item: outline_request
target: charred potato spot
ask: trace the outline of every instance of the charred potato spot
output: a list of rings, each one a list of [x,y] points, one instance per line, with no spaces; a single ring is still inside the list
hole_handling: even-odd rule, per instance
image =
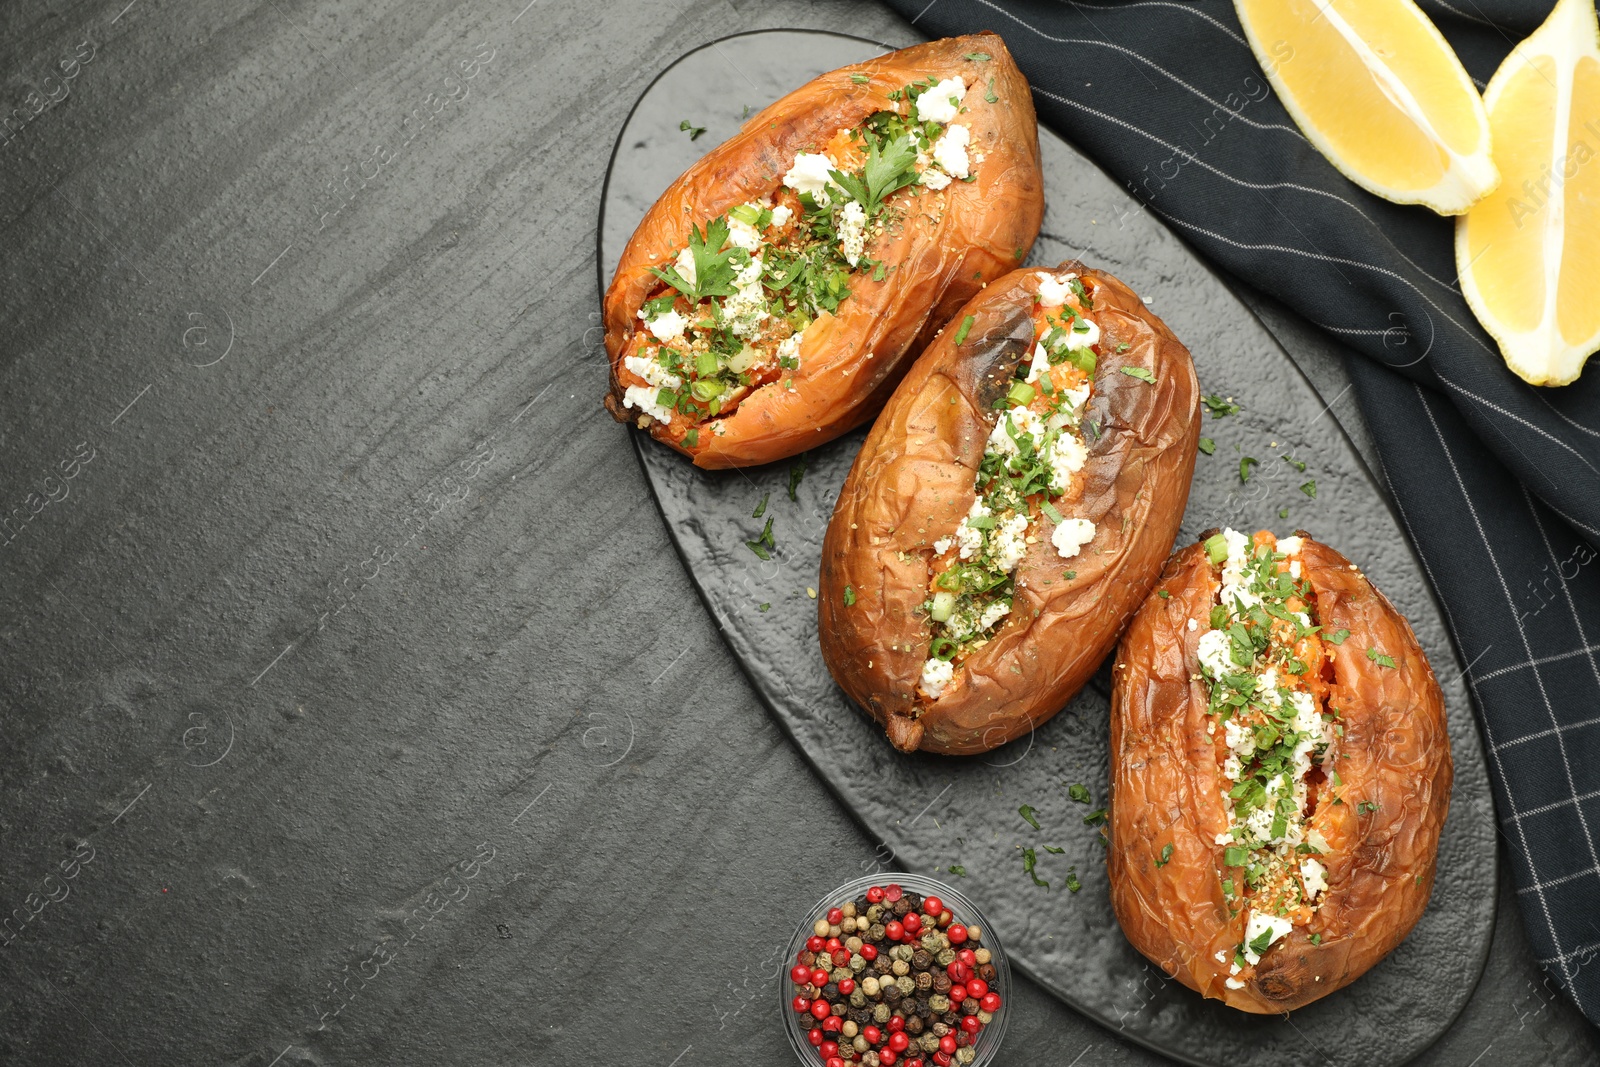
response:
[[[1199,392],[1188,353],[1125,285],[1075,262],[1049,271],[1013,271],[957,310],[902,384],[869,435],[841,492],[824,544],[819,628],[825,660],[839,685],[883,725],[897,748],[963,754],[995,748],[1051,717],[1093,673],[1160,569],[1186,502],[1198,429]],[[1155,394],[1142,403],[1155,430],[1103,426],[1093,434],[1096,394],[1133,388]],[[1148,382],[1120,373],[1124,365],[1153,368]],[[858,594],[848,610],[837,593],[849,584]]]
[[[1177,974],[1186,985],[1241,1010],[1266,1014],[1298,1008],[1356,979],[1403,940],[1426,906],[1452,775],[1442,695],[1407,623],[1346,559],[1301,531],[1281,541],[1264,532],[1249,541],[1231,531],[1207,531],[1200,542],[1173,555],[1161,577],[1168,597],[1147,599],[1123,640],[1114,673],[1110,874],[1113,904],[1125,934],[1149,959],[1189,961]],[[1171,864],[1152,864],[1152,825],[1160,823],[1178,843]],[[1295,715],[1271,714],[1279,698]],[[1300,717],[1304,709],[1317,709],[1318,723]],[[1275,789],[1263,773],[1285,775]],[[1260,685],[1264,673],[1285,672]]]
[[[1027,85],[997,36],[982,34],[925,44],[824,75],[765,109],[682,176],[647,213],[627,246],[605,298],[606,346],[612,362],[606,409],[706,467],[745,466],[782,459],[830,440],[868,419],[886,402],[915,348],[961,303],[1033,245],[1044,210],[1036,126]],[[964,57],[978,51],[992,57],[979,65]],[[980,75],[995,87],[975,93]]]

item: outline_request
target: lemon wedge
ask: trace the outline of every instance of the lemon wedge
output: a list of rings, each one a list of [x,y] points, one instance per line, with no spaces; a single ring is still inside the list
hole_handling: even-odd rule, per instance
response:
[[[1462,213],[1496,187],[1500,178],[1490,153],[1490,127],[1481,98],[1448,43],[1411,0],[1234,0],[1252,49],[1285,107],[1314,146],[1348,178],[1380,197],[1402,204],[1422,204],[1445,216]]]
[[[1511,53],[1490,81],[1485,97],[1493,135],[1495,161],[1506,180],[1501,187],[1470,210],[1456,225],[1456,258],[1463,294],[1485,329],[1497,340],[1510,370],[1534,385],[1562,385],[1576,380],[1587,357],[1600,348],[1600,106],[1600,28],[1592,0],[1561,0],[1545,23]]]

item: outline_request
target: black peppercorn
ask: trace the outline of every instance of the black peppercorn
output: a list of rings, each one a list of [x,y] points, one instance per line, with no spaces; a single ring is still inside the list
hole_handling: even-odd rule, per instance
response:
[[[925,971],[929,970],[932,964],[932,957],[927,951],[919,950],[913,953],[912,966],[919,971]]]
[[[905,1027],[906,1032],[913,1036],[921,1034],[925,1027],[924,1017],[921,1015],[914,1015],[906,1020]]]
[[[979,976],[987,982],[993,982],[997,973],[995,967],[991,964],[985,964],[979,965],[978,972]]]
[[[837,983],[832,980],[822,987],[822,994],[823,998],[831,1002],[840,999],[840,995]]]
[[[918,997],[915,1001],[915,1014],[919,1016],[928,1016],[931,1012],[928,1001],[926,997]]]
[[[816,959],[816,954],[808,950],[798,953],[797,959],[799,963],[808,968],[813,967]]]
[[[917,989],[922,992],[925,993],[931,989],[933,985],[933,977],[928,971],[918,971],[913,978]]]
[[[846,1017],[857,1024],[859,1026],[864,1025],[871,1021],[872,1017],[872,1012],[869,1007],[863,1006],[848,1011]]]
[[[900,1000],[903,995],[897,984],[891,983],[886,983],[883,987],[883,995],[886,1000],[892,1003]]]
[[[980,1009],[980,1004],[977,998],[969,996],[962,1002],[960,1007],[962,1012],[969,1015],[974,1014]]]
[[[902,897],[899,901],[895,901],[891,909],[892,913],[898,918],[902,917],[909,913],[912,909],[912,905],[906,897]]]
[[[948,993],[953,983],[948,974],[942,971],[933,975],[932,982],[932,987],[935,992],[942,993]]]
[[[875,972],[880,975],[885,975],[889,974],[892,968],[892,960],[884,955],[880,955],[877,959],[872,962],[872,967]]]

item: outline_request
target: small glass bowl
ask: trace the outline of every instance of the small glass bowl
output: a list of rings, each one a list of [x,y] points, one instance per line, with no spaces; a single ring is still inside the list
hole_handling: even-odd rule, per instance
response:
[[[862,896],[870,887],[896,884],[922,896],[937,896],[951,912],[955,923],[979,926],[983,933],[980,945],[990,950],[996,975],[988,987],[1002,998],[1001,1007],[991,1022],[981,1030],[973,1047],[976,1055],[970,1067],[984,1067],[993,1061],[1001,1047],[1011,1010],[1011,991],[1008,959],[996,931],[977,906],[962,891],[935,879],[910,872],[888,872],[850,880],[833,890],[809,910],[790,943],[778,979],[779,1008],[785,1021],[785,1029],[799,1061],[807,1067],[823,1067],[824,1062],[807,1036],[814,1023],[809,1015],[803,1017],[793,1010],[794,985],[789,975],[813,930],[814,923],[830,909]],[[902,1054],[895,1067],[906,1062],[906,1054]],[[931,1067],[933,1061],[925,1054],[920,1054]]]

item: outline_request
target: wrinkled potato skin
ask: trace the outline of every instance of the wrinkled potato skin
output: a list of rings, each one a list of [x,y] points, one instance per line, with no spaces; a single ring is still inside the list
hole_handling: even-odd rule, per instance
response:
[[[969,656],[945,694],[931,704],[915,695],[932,633],[919,607],[927,597],[933,541],[950,534],[975,500],[975,478],[996,413],[990,405],[1007,388],[1019,360],[1032,354],[1037,270],[1017,270],[992,284],[953,316],[949,327],[918,360],[872,428],[841,491],[823,545],[818,625],[824,657],[837,684],[885,728],[900,750],[972,755],[995,748],[1054,716],[1095,671],[1154,582],[1175,538],[1189,492],[1199,430],[1199,389],[1189,352],[1128,287],[1110,276],[1069,261],[1054,269],[1077,271],[1090,293],[1103,340],[1087,416],[1104,426],[1099,440],[1089,440],[1083,496],[1063,512],[1096,522],[1096,537],[1076,558],[1061,559],[1049,541],[1055,523],[1041,515],[1037,538],[1018,567],[1013,612],[989,643]],[[1143,367],[1156,375],[1154,386],[1120,372],[1122,366]],[[953,340],[965,315],[975,319],[962,346]],[[843,604],[846,585],[854,590],[855,605]]]
[[[1149,598],[1122,640],[1114,675],[1110,732],[1112,777],[1108,866],[1112,901],[1124,934],[1139,951],[1186,986],[1244,1012],[1276,1014],[1303,1006],[1355,980],[1396,947],[1420,918],[1431,893],[1439,835],[1448,811],[1452,766],[1442,693],[1406,619],[1340,553],[1307,537],[1300,555],[1303,576],[1312,584],[1323,631],[1350,630],[1342,645],[1328,645],[1336,677],[1327,702],[1341,711],[1345,734],[1329,747],[1323,765],[1336,767],[1345,783],[1336,806],[1324,792],[1315,818],[1331,848],[1324,862],[1330,888],[1308,927],[1298,927],[1266,952],[1242,990],[1228,990],[1229,965],[1213,958],[1220,949],[1230,964],[1247,916],[1230,919],[1219,879],[1224,847],[1213,842],[1229,825],[1217,751],[1206,731],[1207,694],[1195,653],[1219,584],[1200,544],[1175,553],[1159,583],[1171,599]],[[1365,650],[1376,645],[1397,662],[1391,670],[1367,659]],[[1167,865],[1155,866],[1162,847],[1175,846]],[[1357,814],[1362,801],[1374,801],[1378,810]],[[1188,618],[1202,620],[1196,632],[1187,630]]]
[[[925,192],[909,199],[904,226],[868,243],[867,253],[890,267],[881,283],[862,271],[851,278],[851,295],[834,315],[825,313],[806,329],[792,391],[775,385],[756,391],[722,422],[724,434],[701,432],[694,448],[682,445],[683,426],[654,424],[648,431],[704,468],[744,467],[787,458],[833,439],[872,418],[891,394],[915,354],[984,281],[998,277],[1022,260],[1038,235],[1043,213],[1043,184],[1032,93],[999,36],[986,33],[930,42],[825,74],[755,114],[738,134],[702,158],[667,189],[646,215],[625,248],[604,300],[605,341],[612,368],[605,406],[618,421],[635,424],[640,412],[625,408],[617,371],[640,322],[636,313],[658,283],[649,268],[664,265],[685,245],[690,224],[701,226],[739,204],[773,193],[798,152],[818,149],[841,128],[853,128],[872,113],[892,105],[886,94],[920,78],[962,76],[969,86],[960,122],[971,127],[975,182],[954,181],[944,192],[947,209],[937,222],[928,211],[935,198]],[[976,51],[991,55],[989,62],[964,59]],[[871,76],[867,84],[852,83],[852,73]],[[985,101],[991,77],[996,104]]]

